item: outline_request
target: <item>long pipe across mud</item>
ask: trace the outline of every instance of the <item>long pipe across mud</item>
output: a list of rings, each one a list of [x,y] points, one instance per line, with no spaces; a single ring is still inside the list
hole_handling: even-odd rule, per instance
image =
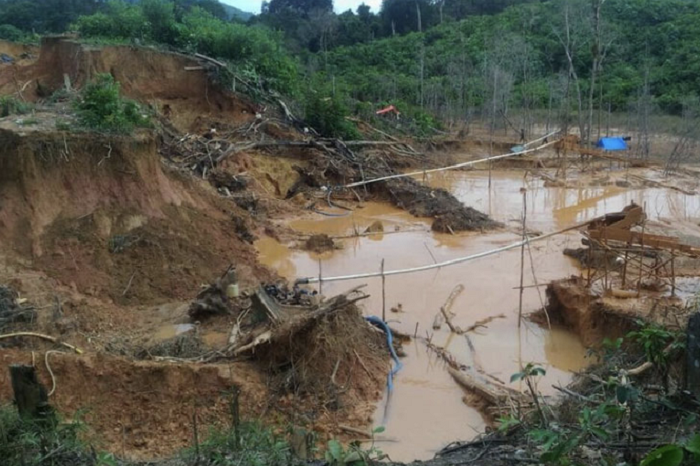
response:
[[[350,275],[331,277],[313,277],[301,278],[296,281],[297,284],[303,284],[320,283],[368,278],[397,275],[419,272],[446,267],[497,254],[513,249],[521,247],[527,244],[546,239],[577,229],[584,227],[592,222],[600,220],[601,216],[587,221],[559,230],[535,237],[536,238],[523,240],[498,248],[463,257],[457,258],[442,262],[418,267],[386,271],[373,272]]]
[[[559,141],[552,141],[532,149],[504,154],[456,164],[451,166],[392,175],[368,180],[359,181],[343,186],[345,188],[352,188],[366,185],[381,181],[385,181],[393,179],[422,175],[445,171],[453,170],[486,162],[499,160],[511,157],[524,155],[536,152],[557,143]],[[538,139],[528,142],[522,146],[525,147],[546,139],[558,133],[560,131],[554,131]]]

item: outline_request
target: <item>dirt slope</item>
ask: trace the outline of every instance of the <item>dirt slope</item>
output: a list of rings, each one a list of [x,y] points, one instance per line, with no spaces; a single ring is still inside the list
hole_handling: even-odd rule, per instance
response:
[[[177,128],[185,132],[199,128],[212,118],[238,123],[253,119],[256,112],[255,106],[224,91],[212,83],[204,70],[186,71],[184,67],[197,67],[201,63],[188,56],[146,48],[125,46],[92,47],[61,37],[43,38],[38,59],[29,65],[0,67],[0,95],[21,95],[32,102],[47,97],[65,86],[67,78],[73,88],[79,88],[98,73],[109,73],[120,83],[126,96],[151,105],[170,118]]]

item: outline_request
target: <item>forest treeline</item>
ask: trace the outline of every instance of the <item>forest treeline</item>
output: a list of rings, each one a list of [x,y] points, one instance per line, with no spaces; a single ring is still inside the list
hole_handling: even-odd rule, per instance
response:
[[[627,111],[643,126],[652,114],[697,115],[700,82],[700,1],[681,0],[384,0],[380,11],[374,14],[365,4],[353,11],[334,13],[333,0],[271,0],[262,4],[261,12],[247,21],[230,20],[217,0],[146,0],[126,2],[119,0],[0,0],[0,38],[19,40],[41,34],[75,30],[84,38],[164,44],[181,50],[196,51],[233,62],[243,78],[297,99],[308,113],[330,114],[329,132],[342,134],[349,129],[336,116],[351,112],[370,116],[378,106],[394,104],[421,129],[436,128],[442,122],[479,119],[503,126],[528,127],[545,118],[578,127],[583,135],[591,135],[607,114]]]

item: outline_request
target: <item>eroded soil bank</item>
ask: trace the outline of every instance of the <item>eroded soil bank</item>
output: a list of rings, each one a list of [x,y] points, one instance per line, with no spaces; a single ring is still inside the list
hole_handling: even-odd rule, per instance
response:
[[[205,69],[186,72],[183,68],[204,65],[191,57],[131,47],[94,48],[55,38],[44,43],[39,56],[19,65],[0,65],[0,92],[14,95],[26,81],[25,98],[39,102],[66,83],[64,75],[78,88],[99,72],[113,72],[127,95],[153,107],[157,129],[126,136],[109,136],[57,129],[57,121],[71,117],[68,106],[41,106],[32,126],[13,116],[0,120],[0,282],[33,318],[9,319],[0,308],[2,332],[27,331],[43,333],[82,348],[83,355],[50,353],[60,347],[28,337],[2,340],[0,400],[11,401],[6,366],[15,363],[35,364],[41,382],[56,389],[50,400],[65,417],[87,408],[86,420],[95,444],[124,458],[147,459],[168,457],[191,444],[194,414],[204,428],[229,423],[231,389],[240,389],[241,415],[279,427],[291,425],[317,432],[319,439],[363,440],[371,425],[387,427],[378,441],[394,461],[428,459],[450,442],[471,439],[498,419],[480,394],[461,388],[446,369],[471,369],[522,398],[523,382],[509,383],[511,375],[531,361],[547,370],[538,388],[548,397],[591,363],[585,351],[610,333],[597,314],[578,319],[544,290],[546,283],[584,274],[577,261],[562,252],[581,248],[581,234],[576,230],[538,242],[535,237],[623,209],[633,201],[645,208],[652,227],[691,242],[698,237],[697,177],[687,174],[670,181],[652,169],[590,165],[585,173],[570,168],[567,180],[555,178],[557,156],[553,151],[514,160],[513,165],[529,167],[451,172],[346,189],[347,182],[486,156],[490,149],[477,140],[409,147],[389,141],[363,148],[306,136],[285,113],[214,86]],[[386,277],[384,300],[381,279],[327,282],[318,290],[328,298],[321,302],[312,287],[293,288],[295,279],[376,271],[411,268],[499,248],[522,239],[522,189],[527,190],[527,233],[533,239],[523,277],[522,312],[526,315],[550,306],[552,328],[540,318],[519,320],[520,249],[513,249],[475,261],[425,272]],[[385,335],[361,317],[384,314],[393,329],[412,338],[401,347],[403,369],[396,375],[390,396],[386,388],[390,359]],[[310,321],[305,319],[341,293],[366,283],[367,300],[341,305]],[[252,304],[263,283],[294,319],[285,320]],[[687,281],[677,285],[688,299],[697,288],[690,258],[684,266]],[[464,332],[453,332],[436,316],[451,294],[448,318]],[[469,451],[431,464],[453,464],[477,459]],[[585,311],[601,299],[581,296]],[[665,296],[661,293],[646,298],[651,308]],[[236,284],[225,281],[235,268]],[[497,147],[507,150],[512,144],[503,140]],[[640,315],[628,306],[629,320]]]

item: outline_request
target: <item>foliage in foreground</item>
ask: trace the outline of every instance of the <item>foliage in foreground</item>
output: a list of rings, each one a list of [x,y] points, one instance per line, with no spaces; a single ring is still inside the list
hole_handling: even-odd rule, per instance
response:
[[[119,133],[126,133],[138,127],[148,127],[150,123],[148,116],[143,114],[137,103],[121,97],[119,84],[110,74],[99,74],[95,80],[86,85],[75,105],[80,125],[88,129],[99,131]]]
[[[630,429],[637,429],[642,425],[650,425],[648,419],[653,419],[652,423],[658,423],[660,418],[667,418],[677,425],[672,442],[646,454],[641,463],[629,462],[623,464],[646,466],[675,466],[700,464],[700,440],[698,416],[688,405],[688,400],[668,390],[668,380],[671,367],[682,348],[683,333],[638,321],[638,329],[617,340],[605,342],[601,351],[602,366],[595,371],[603,371],[587,377],[591,384],[583,395],[574,393],[578,398],[567,400],[568,410],[558,409],[556,416],[544,416],[539,394],[530,380],[544,373],[541,369],[529,363],[522,372],[513,375],[512,380],[527,380],[531,396],[538,409],[539,417],[535,425],[528,418],[505,417],[501,419],[500,432],[525,426],[527,438],[536,446],[539,461],[545,464],[566,466],[578,464],[584,448],[598,453],[603,464],[619,464],[619,458],[611,451],[606,449],[607,444],[633,443]],[[660,397],[646,394],[646,385],[619,367],[625,356],[622,348],[625,340],[632,344],[625,350],[640,353],[654,367],[647,376],[664,381],[664,389]],[[661,435],[660,441],[670,440],[658,430],[654,435]]]
[[[33,110],[33,105],[29,103],[20,100],[14,97],[10,96],[2,96],[0,99],[0,117],[6,117],[10,115],[16,115],[27,114]]]
[[[272,430],[254,422],[247,422],[226,430],[212,430],[207,438],[203,443],[184,453],[183,458],[190,464],[196,463],[204,465],[231,466],[243,465],[258,466],[291,466],[303,463],[296,459],[288,442],[282,437],[275,434]]]
[[[39,466],[43,465],[68,466],[94,465],[97,461],[96,457],[82,446],[77,438],[82,426],[80,422],[62,423],[48,422],[43,425],[21,419],[14,407],[10,406],[2,406],[0,410],[0,457],[4,466]]]

